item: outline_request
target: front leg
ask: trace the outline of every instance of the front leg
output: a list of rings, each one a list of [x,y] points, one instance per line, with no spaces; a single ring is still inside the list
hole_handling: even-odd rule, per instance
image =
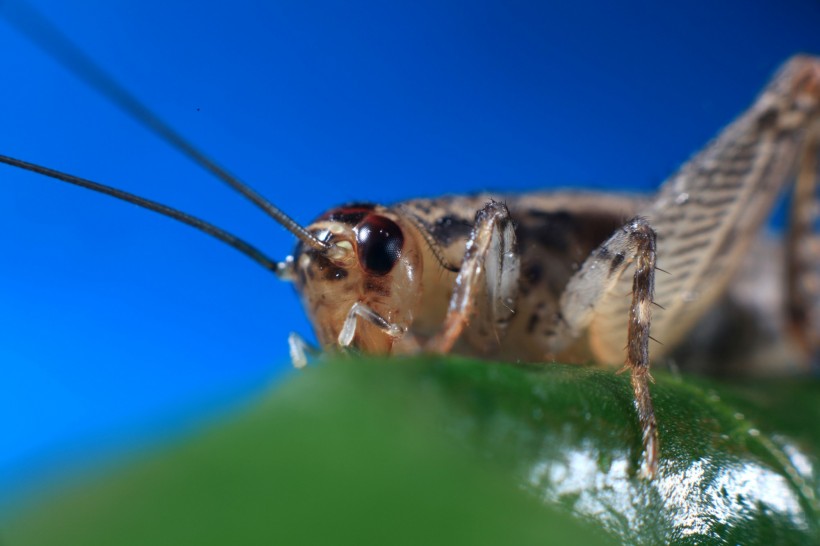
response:
[[[395,342],[402,343],[405,349],[403,352],[411,353],[418,352],[419,347],[415,337],[407,333],[406,328],[390,322],[365,304],[361,302],[355,302],[349,309],[337,339],[338,346],[343,352],[350,349],[357,331],[357,327],[360,320],[370,323]],[[297,369],[304,368],[308,363],[308,355],[315,356],[321,355],[321,350],[308,344],[298,333],[291,333],[288,340],[292,364]]]
[[[406,329],[397,324],[391,323],[362,302],[356,302],[351,307],[338,337],[338,345],[342,348],[348,348],[352,343],[356,333],[357,321],[363,319],[379,328],[383,333],[393,338],[399,338],[403,336]]]
[[[654,295],[656,248],[656,234],[645,219],[639,217],[631,220],[594,251],[567,285],[560,301],[560,314],[550,343],[554,352],[559,352],[592,324],[600,310],[600,305],[618,284],[619,277],[634,263],[635,267],[628,318],[626,353],[625,363],[621,371],[630,370],[635,405],[642,431],[644,455],[643,475],[650,478],[657,474],[659,448],[657,428],[653,405],[648,385],[651,380],[649,353],[651,310]],[[612,355],[607,355],[604,361],[613,360]],[[595,339],[590,340],[594,349]]]
[[[503,203],[491,201],[477,212],[474,226],[469,238],[446,316],[441,331],[428,344],[427,349],[434,352],[449,353],[473,316],[479,319],[469,331],[470,342],[483,350],[498,344],[514,311],[517,296],[520,260],[517,250],[514,228],[509,211]]]

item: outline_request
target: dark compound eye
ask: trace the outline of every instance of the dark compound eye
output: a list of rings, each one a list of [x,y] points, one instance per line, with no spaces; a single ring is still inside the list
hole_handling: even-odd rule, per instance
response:
[[[357,226],[356,231],[359,263],[369,272],[378,275],[385,275],[393,269],[400,256],[403,245],[403,235],[401,230],[395,222],[383,216],[370,214]]]

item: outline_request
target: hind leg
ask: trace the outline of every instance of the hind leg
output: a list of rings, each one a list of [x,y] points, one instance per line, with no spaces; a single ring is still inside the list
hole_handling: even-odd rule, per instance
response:
[[[791,207],[785,252],[787,293],[786,307],[790,330],[805,353],[807,362],[811,362],[817,367],[820,356],[820,234],[816,233],[816,227],[820,206],[817,194],[818,174],[818,155],[820,155],[820,128],[807,142],[800,159],[800,163]]]

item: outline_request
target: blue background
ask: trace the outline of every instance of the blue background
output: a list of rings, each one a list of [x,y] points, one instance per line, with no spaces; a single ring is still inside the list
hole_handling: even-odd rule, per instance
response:
[[[390,202],[411,197],[491,189],[518,191],[567,186],[649,191],[748,105],[780,62],[799,50],[820,53],[820,4],[814,0],[741,1],[676,3],[640,1],[480,2],[330,2],[297,0],[281,2],[40,1],[34,4],[117,79],[189,139],[305,224],[331,205],[350,200]],[[290,372],[285,341],[289,331],[310,332],[294,290],[231,249],[182,225],[115,200],[2,166],[0,176],[0,490],[6,491],[94,454],[139,444],[192,427]],[[0,21],[0,152],[115,185],[199,215],[246,238],[280,259],[292,250],[294,239],[253,207],[125,115]]]

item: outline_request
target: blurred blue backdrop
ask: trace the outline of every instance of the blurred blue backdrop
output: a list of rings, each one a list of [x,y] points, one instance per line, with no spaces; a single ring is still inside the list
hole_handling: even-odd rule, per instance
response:
[[[331,205],[354,199],[387,202],[418,196],[492,189],[518,191],[573,186],[648,192],[746,106],[781,62],[798,51],[820,53],[820,4],[815,0],[732,0],[716,3],[560,1],[556,2],[368,1],[178,2],[151,0],[36,0],[34,5],[128,88],[189,139],[304,223]],[[0,490],[8,491],[72,460],[188,427],[288,373],[287,333],[310,331],[293,290],[238,253],[185,226],[109,198],[5,167],[0,170]],[[284,258],[294,240],[264,215],[107,102],[0,20],[0,152],[112,184],[199,215]]]

